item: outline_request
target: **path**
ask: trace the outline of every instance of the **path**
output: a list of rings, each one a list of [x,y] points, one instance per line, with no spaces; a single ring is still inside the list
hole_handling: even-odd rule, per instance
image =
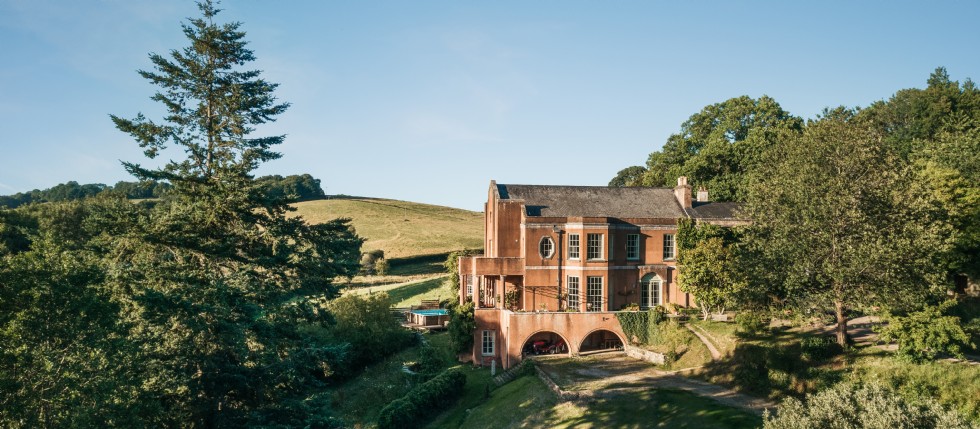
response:
[[[776,404],[768,400],[745,395],[728,388],[688,378],[659,370],[647,363],[627,357],[623,351],[581,358],[552,358],[538,359],[539,367],[546,376],[541,378],[563,399],[589,400],[594,398],[615,396],[630,392],[641,391],[649,389],[674,389],[687,391],[697,395],[713,399],[725,405],[744,409],[760,416],[767,409],[774,409]]]
[[[700,331],[699,333],[700,327],[697,330],[689,323],[684,326],[697,336],[701,341],[708,349],[711,355],[712,359],[716,361],[721,359],[722,355],[712,342],[707,339]]]

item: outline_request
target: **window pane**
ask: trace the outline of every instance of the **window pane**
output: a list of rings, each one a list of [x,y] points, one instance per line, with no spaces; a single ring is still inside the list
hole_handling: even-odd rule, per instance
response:
[[[494,355],[494,331],[484,330],[482,337],[482,355]]]
[[[590,276],[587,279],[587,311],[602,311],[602,289],[603,277],[594,276],[596,277]]]
[[[627,242],[626,246],[627,254],[627,259],[635,260],[639,258],[639,234],[628,234],[627,237]]]
[[[580,258],[580,238],[579,234],[569,234],[568,239],[568,259],[576,259]]]
[[[554,242],[550,237],[546,236],[541,239],[539,246],[539,251],[540,255],[544,258],[550,258],[554,253]]]
[[[664,234],[664,260],[674,259],[675,257],[674,234]]]
[[[567,284],[568,285],[567,296],[567,308],[580,309],[580,290],[579,277],[575,277],[569,276]]]
[[[587,259],[602,259],[602,244],[603,234],[587,234]]]

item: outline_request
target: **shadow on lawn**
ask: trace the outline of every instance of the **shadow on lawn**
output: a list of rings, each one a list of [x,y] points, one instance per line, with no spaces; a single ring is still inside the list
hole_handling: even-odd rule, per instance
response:
[[[440,288],[447,279],[442,277],[408,285],[390,290],[388,293],[392,303],[397,303],[414,296],[420,295]]]
[[[777,331],[750,335],[740,335],[741,339],[731,354],[724,359],[711,362],[700,372],[700,376],[712,382],[734,386],[739,391],[761,397],[778,398],[788,396],[801,397],[807,393],[822,389],[841,381],[843,374],[839,369],[847,358],[839,347],[825,341],[820,337],[797,332]]]

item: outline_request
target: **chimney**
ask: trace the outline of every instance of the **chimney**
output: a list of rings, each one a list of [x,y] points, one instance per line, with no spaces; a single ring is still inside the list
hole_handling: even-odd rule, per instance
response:
[[[708,200],[708,193],[707,189],[702,186],[703,187],[699,187],[699,189],[697,193],[697,197],[696,201],[701,202],[707,202]]]
[[[687,178],[681,175],[678,179],[678,183],[674,190],[675,197],[682,208],[692,208],[692,197],[691,186],[687,184]]]

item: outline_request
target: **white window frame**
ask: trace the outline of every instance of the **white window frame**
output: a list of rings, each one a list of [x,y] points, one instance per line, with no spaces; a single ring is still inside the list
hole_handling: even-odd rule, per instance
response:
[[[640,306],[641,310],[646,310],[658,305],[663,305],[663,281],[659,275],[654,274],[648,281],[643,281],[641,278]]]
[[[581,287],[580,286],[580,277],[576,276],[567,276],[567,308],[580,309],[581,305],[580,298]]]
[[[587,260],[603,260],[603,248],[604,234],[598,233],[591,233],[587,235],[586,252],[586,256]],[[596,250],[597,256],[593,257],[593,250]],[[593,243],[593,238],[596,238],[596,243]]]
[[[570,260],[576,260],[580,259],[581,255],[581,242],[579,234],[568,234],[568,241],[567,258]]]
[[[603,311],[602,305],[603,299],[603,276],[587,276],[586,293],[586,311],[593,312],[598,312]],[[598,291],[598,293],[593,293],[594,291]]]
[[[474,288],[473,286],[475,282],[475,275],[467,275],[465,280],[466,282],[466,296],[472,298],[473,296],[473,292]]]
[[[639,247],[639,240],[640,234],[628,234],[626,242],[626,256],[627,260],[639,260]]]
[[[538,247],[539,255],[544,259],[549,259],[553,257],[555,253],[555,243],[553,239],[549,236],[543,236],[539,242]],[[544,245],[547,245],[547,255],[545,249]]]
[[[674,234],[664,234],[663,239],[663,256],[664,260],[674,260],[676,257],[676,242]]]
[[[481,351],[483,356],[495,356],[495,331],[491,330],[483,330],[482,332]]]

